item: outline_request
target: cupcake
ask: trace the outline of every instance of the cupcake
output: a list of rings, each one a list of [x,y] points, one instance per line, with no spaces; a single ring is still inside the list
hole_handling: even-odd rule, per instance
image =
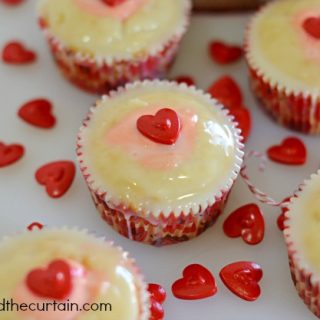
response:
[[[116,248],[100,239],[97,239],[83,231],[65,229],[56,230],[46,230],[27,232],[5,240],[0,243],[1,264],[0,269],[0,295],[6,306],[6,310],[1,310],[1,320],[94,320],[104,319],[117,320],[149,320],[149,294],[136,266],[121,249]]]
[[[292,198],[289,209],[286,213],[285,229],[284,232],[288,250],[290,264],[291,274],[297,290],[300,296],[314,314],[320,318],[320,248],[319,244],[320,240],[320,169],[317,174],[312,175],[310,180],[306,181],[294,198]]]
[[[320,0],[278,0],[266,5],[252,20],[249,26],[246,41],[246,51],[250,74],[252,90],[270,114],[282,125],[305,133],[320,134],[320,21]]]
[[[188,24],[191,6],[190,0],[52,0],[40,0],[39,11],[39,23],[45,34],[57,65],[66,78],[78,86],[91,92],[100,93],[106,93],[111,89],[131,81],[142,79],[152,79],[164,76],[173,62],[181,39],[186,30]]]
[[[240,132],[226,110],[216,101],[211,99],[209,95],[185,84],[155,80],[135,83],[111,92],[109,96],[104,96],[90,111],[79,132],[77,152],[81,170],[89,187],[95,204],[104,219],[116,230],[130,239],[156,245],[163,245],[183,241],[195,237],[212,224],[221,212],[234,181],[239,173],[243,156]]]

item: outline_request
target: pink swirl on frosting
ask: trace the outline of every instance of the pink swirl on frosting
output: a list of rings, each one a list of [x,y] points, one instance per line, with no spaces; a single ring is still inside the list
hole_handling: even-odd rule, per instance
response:
[[[110,16],[120,20],[124,20],[128,18],[141,8],[148,0],[128,0],[118,5],[113,7],[106,4],[101,0],[74,0],[79,7],[83,10],[100,17],[105,17]]]
[[[167,145],[159,144],[147,138],[138,131],[136,125],[136,121],[140,116],[148,114],[154,114],[163,107],[149,107],[134,111],[107,132],[105,141],[108,146],[118,147],[125,151],[129,156],[139,162],[142,166],[162,170],[171,169],[180,165],[187,158],[191,155],[194,149],[196,134],[196,126],[198,122],[198,116],[192,111],[187,109],[175,110],[180,118],[182,125],[182,127],[179,138],[174,145]]]
[[[24,311],[20,311],[21,317],[22,319],[43,320],[55,320],[59,319],[68,320],[75,320],[81,311],[77,311],[76,308],[68,308],[73,310],[64,311],[54,310],[53,300],[40,297],[31,292],[27,286],[25,281],[24,281],[18,285],[13,295],[14,302],[20,304],[27,304],[33,307],[31,309],[36,309],[38,303],[40,309],[44,303],[49,303],[48,311],[30,310]],[[72,292],[66,300],[60,301],[56,301],[56,303],[75,303],[81,309],[85,303],[90,303],[97,294],[101,277],[88,272],[79,263],[72,261],[68,261],[72,270],[72,279],[73,287]]]
[[[302,49],[305,53],[307,57],[313,60],[316,60],[320,62],[320,41],[312,37],[304,30],[303,25],[305,20],[311,17],[319,17],[320,15],[320,8],[314,9],[316,8],[313,9],[305,10],[300,12],[294,16],[293,23],[299,34],[299,37],[302,45]]]

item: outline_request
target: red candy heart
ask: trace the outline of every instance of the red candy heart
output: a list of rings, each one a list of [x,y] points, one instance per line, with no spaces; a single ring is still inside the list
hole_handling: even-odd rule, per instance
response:
[[[145,115],[140,117],[137,121],[137,129],[145,136],[151,140],[158,143],[170,145],[174,144],[177,140],[179,136],[181,127],[179,118],[177,114],[173,109],[165,108],[158,111],[155,116],[151,115]]]
[[[150,294],[151,306],[150,310],[151,312],[151,319],[149,320],[162,320],[164,317],[164,312],[162,304],[163,304],[166,298],[166,292],[163,287],[157,284],[149,284],[148,286],[148,290]]]
[[[257,263],[251,262],[242,261],[226,265],[220,272],[220,277],[223,282],[231,292],[243,299],[249,301],[255,301],[260,295],[261,291],[260,287],[258,283],[262,279],[263,273],[262,269]]]
[[[267,151],[268,156],[270,160],[280,163],[284,164],[293,165],[302,165],[306,163],[307,157],[307,152],[306,148],[304,144],[300,139],[294,137],[290,137],[283,140],[282,144],[270,147]]]
[[[2,54],[2,58],[5,63],[12,64],[24,64],[31,63],[35,61],[37,56],[36,56],[35,52],[32,51],[25,48],[23,44],[19,42],[9,42],[4,48]]]
[[[117,6],[121,4],[127,0],[102,0],[103,2],[109,6]]]
[[[5,144],[0,142],[0,168],[3,167],[8,166],[16,162],[23,157],[24,153],[24,148],[22,145],[18,144],[5,145]]]
[[[288,208],[286,207],[282,207],[282,212],[279,216],[277,220],[277,224],[279,229],[282,231],[286,228],[285,227],[284,223],[286,219],[285,214],[288,210]],[[283,202],[289,202],[291,198],[292,197],[288,197],[284,199]]]
[[[228,236],[232,238],[239,237],[241,236],[245,242],[251,245],[255,245],[259,243],[263,240],[264,236],[265,226],[263,215],[259,207],[255,204],[248,204],[243,206],[232,212],[229,216],[225,221],[223,225],[224,233]]]
[[[180,84],[183,83],[187,84],[185,85],[191,86],[195,85],[195,81],[194,80],[191,76],[186,75],[182,75],[177,77],[176,76],[175,81]]]
[[[242,105],[243,99],[241,91],[237,83],[229,76],[223,76],[216,81],[209,87],[208,92],[214,98],[221,102],[225,107],[229,108],[238,107]]]
[[[314,38],[319,39],[320,39],[320,17],[309,17],[304,21],[303,26],[304,30],[311,36]]]
[[[214,295],[217,291],[217,287],[213,276],[208,269],[198,264],[193,264],[186,267],[183,271],[183,278],[178,280],[172,285],[172,289],[173,295],[177,298],[187,300],[194,300],[206,298]]]
[[[230,110],[230,114],[234,116],[235,117],[235,121],[238,122],[238,126],[241,130],[241,133],[243,138],[243,142],[246,142],[249,137],[251,130],[252,125],[251,114],[249,110],[247,108],[243,107],[236,107],[228,109]]]
[[[36,99],[26,103],[19,109],[18,113],[19,117],[28,123],[35,126],[42,128],[51,128],[55,125],[56,121],[55,117],[51,114],[52,106],[51,102],[45,99]]]
[[[27,275],[26,282],[28,288],[35,294],[41,297],[46,298],[53,299],[62,300],[66,299],[69,295],[72,289],[71,268],[65,261],[61,260],[56,260],[51,262],[46,269],[37,269],[33,270]]]
[[[40,168],[36,171],[35,177],[38,183],[46,186],[46,191],[49,196],[53,198],[58,198],[65,194],[70,187],[73,181],[75,174],[75,166],[73,162],[69,161],[56,161],[58,162],[53,162],[45,165]]]
[[[220,64],[228,64],[234,62],[238,60],[242,57],[243,53],[243,51],[242,47],[227,44],[223,42],[219,41],[214,41],[209,44],[209,53],[212,59],[216,62]]]
[[[29,231],[34,231],[32,230],[37,229],[39,230],[43,229],[44,225],[38,222],[34,222],[30,224],[27,228]]]
[[[13,6],[21,4],[21,3],[25,1],[23,0],[2,0],[0,1],[7,5]]]

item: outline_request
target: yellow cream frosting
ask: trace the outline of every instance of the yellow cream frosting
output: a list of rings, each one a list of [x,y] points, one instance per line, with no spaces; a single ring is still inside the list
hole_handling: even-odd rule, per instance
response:
[[[85,55],[93,57],[125,58],[132,57],[143,57],[153,49],[162,45],[172,38],[174,34],[185,27],[187,17],[186,12],[190,0],[147,0],[143,6],[126,19],[122,20],[112,16],[100,16],[86,10],[78,4],[78,0],[41,0],[39,8],[40,16],[45,19],[51,33],[57,38],[66,46]],[[100,0],[90,0],[93,1],[102,1]]]
[[[140,320],[141,295],[138,288],[142,285],[135,274],[135,270],[131,262],[122,251],[84,232],[62,229],[64,230],[44,230],[37,232],[31,232],[19,235],[5,241],[0,244],[1,263],[0,266],[0,298],[9,300],[13,299],[14,291],[19,285],[25,281],[25,277],[31,270],[48,265],[52,261],[58,259],[70,260],[81,265],[88,272],[98,275],[101,281],[97,288],[98,294],[93,299],[92,303],[110,303],[112,307],[112,311],[103,312],[97,311],[92,311],[78,314],[76,320],[100,320],[104,319],[117,320]],[[23,313],[11,312],[0,312],[1,320],[24,320]]]
[[[273,2],[261,11],[254,19],[250,27],[249,39],[249,57],[254,66],[258,67],[270,82],[274,84],[278,83],[292,90],[306,90],[312,92],[319,93],[320,89],[320,39],[313,38],[304,30],[303,25],[304,21],[310,17],[320,17],[320,0],[281,0]]]
[[[196,213],[199,209],[199,205],[206,207],[207,202],[214,201],[214,195],[227,186],[238,170],[239,158],[238,142],[231,122],[219,108],[208,97],[194,89],[188,89],[184,86],[174,86],[166,82],[156,85],[150,83],[139,84],[99,102],[87,127],[81,133],[82,155],[95,186],[107,191],[107,197],[110,196],[113,204],[122,203],[136,210],[170,213],[172,209],[192,209]],[[146,114],[154,114],[162,108],[170,108],[177,113],[182,122],[182,129],[175,145],[165,145],[154,142],[143,136],[136,127],[136,122],[139,117]],[[118,140],[109,137],[118,134]]]

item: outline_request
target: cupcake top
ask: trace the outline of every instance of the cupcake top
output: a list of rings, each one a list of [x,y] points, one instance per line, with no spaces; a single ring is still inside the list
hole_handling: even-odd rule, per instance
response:
[[[301,191],[297,193],[296,197],[292,199],[287,214],[286,226],[285,233],[287,237],[287,242],[291,248],[300,267],[313,272],[316,278],[312,279],[320,281],[320,246],[319,248],[320,239],[320,169],[317,174],[312,175],[310,180],[306,181]]]
[[[190,7],[190,0],[71,0],[40,0],[40,16],[50,33],[67,47],[86,56],[97,58],[97,57],[122,59],[143,58],[147,53],[158,52],[169,41],[185,31]]]
[[[274,85],[278,85],[281,88],[286,88],[294,92],[298,92],[305,91],[309,94],[320,95],[320,0],[278,0],[266,5],[254,18],[250,24],[248,38],[248,57],[250,64],[270,82]]]
[[[96,239],[84,232],[73,230],[61,229],[63,230],[44,230],[25,233],[3,241],[0,245],[1,262],[0,267],[0,298],[19,304],[28,304],[31,308],[24,311],[2,312],[1,319],[14,320],[54,320],[58,319],[71,320],[91,320],[95,319],[126,320],[148,320],[148,307],[146,289],[132,261],[127,258],[127,254],[100,239]],[[61,306],[48,305],[48,311],[32,311],[38,302],[41,310],[43,304],[55,302]],[[84,312],[78,310],[82,309],[89,310],[92,306],[92,311]]]
[[[122,206],[121,210],[125,210],[158,216],[162,213],[165,217],[172,213],[179,215],[183,212],[197,213],[215,202],[216,198],[221,197],[223,191],[229,189],[238,173],[242,162],[242,155],[239,131],[220,105],[206,94],[192,87],[164,81],[144,81],[129,85],[103,98],[91,112],[80,131],[78,145],[78,155],[83,172],[91,188],[101,194],[111,206]]]

